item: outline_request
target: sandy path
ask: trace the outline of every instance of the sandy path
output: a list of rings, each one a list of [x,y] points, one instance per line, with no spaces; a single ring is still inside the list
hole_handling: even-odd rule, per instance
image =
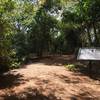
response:
[[[87,76],[81,75],[81,74],[68,71],[64,66],[48,65],[47,65],[43,63],[34,63],[32,64],[26,65],[24,68],[13,70],[8,73],[4,73],[6,74],[2,77],[1,76],[0,89],[0,100],[100,100],[100,81],[95,81],[91,79]]]

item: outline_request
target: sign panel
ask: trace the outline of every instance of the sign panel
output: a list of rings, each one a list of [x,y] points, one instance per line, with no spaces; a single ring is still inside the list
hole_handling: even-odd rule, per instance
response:
[[[78,53],[77,60],[100,60],[100,48],[80,48]]]

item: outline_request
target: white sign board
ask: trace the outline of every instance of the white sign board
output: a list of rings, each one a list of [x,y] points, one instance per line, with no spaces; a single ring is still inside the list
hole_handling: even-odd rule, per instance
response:
[[[100,48],[80,48],[78,53],[77,60],[100,60]]]

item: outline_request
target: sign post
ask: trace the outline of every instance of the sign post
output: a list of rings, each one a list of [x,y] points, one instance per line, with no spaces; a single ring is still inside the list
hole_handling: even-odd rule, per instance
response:
[[[89,61],[89,65],[87,66],[89,66],[89,70],[93,69],[92,68],[92,61]]]

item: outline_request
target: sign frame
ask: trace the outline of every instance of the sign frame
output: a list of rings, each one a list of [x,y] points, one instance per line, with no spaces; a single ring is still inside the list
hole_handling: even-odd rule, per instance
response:
[[[98,47],[94,48],[84,47],[85,48],[80,48],[78,52],[77,59],[78,60],[91,61],[99,61],[100,59],[100,48],[99,47],[97,48]],[[98,50],[99,54],[96,53]],[[84,53],[83,54],[83,55],[80,54]],[[96,57],[97,54],[97,59]],[[89,57],[90,55],[90,59]],[[86,51],[83,51],[84,50]]]

